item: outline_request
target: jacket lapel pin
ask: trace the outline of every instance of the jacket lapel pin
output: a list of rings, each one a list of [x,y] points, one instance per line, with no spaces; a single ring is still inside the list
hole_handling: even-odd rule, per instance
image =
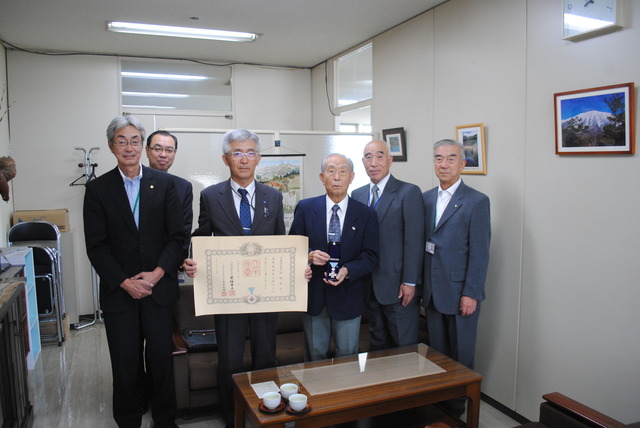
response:
[[[153,189],[154,187],[154,185],[150,185],[150,188]]]
[[[355,226],[354,226],[352,226],[352,230],[354,230],[355,232],[356,228]]]

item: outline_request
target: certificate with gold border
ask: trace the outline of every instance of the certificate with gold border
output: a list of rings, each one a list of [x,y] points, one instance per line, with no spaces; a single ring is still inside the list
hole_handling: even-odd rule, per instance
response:
[[[296,311],[307,311],[307,283],[304,274],[308,261],[308,238],[303,236],[230,236],[192,237],[193,258],[197,263],[197,272],[194,278],[194,295],[196,316],[204,315]]]

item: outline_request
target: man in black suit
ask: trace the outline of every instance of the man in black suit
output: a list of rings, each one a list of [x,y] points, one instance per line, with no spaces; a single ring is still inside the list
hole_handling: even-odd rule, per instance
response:
[[[224,164],[229,167],[231,179],[206,188],[201,192],[198,228],[193,232],[193,236],[285,235],[285,231],[281,193],[255,180],[255,169],[260,160],[260,139],[255,133],[242,129],[228,131],[223,137],[222,146]],[[247,330],[251,338],[252,369],[256,370],[275,366],[276,336],[277,313],[256,313],[254,314],[239,314],[215,315],[215,324],[218,347],[218,379],[222,406],[227,426],[233,426],[234,405],[231,374],[243,371],[243,358]],[[183,265],[188,276],[193,277],[198,268],[194,259],[187,259]]]
[[[150,134],[146,141],[146,152],[149,163],[149,167],[158,170],[163,171],[168,173],[175,160],[178,148],[178,140],[176,136],[166,131],[159,130]],[[193,202],[193,195],[192,184],[187,180],[177,176],[170,174],[174,181],[178,195],[182,203],[183,208],[185,232],[187,236],[190,236],[192,230],[193,214],[192,204]],[[186,258],[189,244],[189,240],[185,240],[185,256]]]
[[[365,281],[373,270],[378,260],[379,241],[377,216],[374,210],[347,196],[347,190],[354,177],[352,161],[343,155],[334,153],[327,156],[322,162],[320,178],[326,189],[327,195],[301,200],[296,207],[290,235],[301,235],[309,237],[309,250],[308,260],[312,267],[312,276],[309,284],[308,309],[303,318],[305,337],[305,360],[327,359],[332,335],[336,346],[335,357],[357,354],[361,316],[364,311],[364,291]]]
[[[154,389],[152,413],[155,427],[173,427],[176,408],[172,358],[172,305],[178,298],[177,271],[181,261],[185,237],[182,209],[173,181],[169,175],[141,166],[140,160],[145,133],[141,123],[134,116],[121,116],[113,119],[107,130],[108,146],[117,159],[117,167],[86,185],[83,213],[87,254],[100,279],[100,302],[104,317],[113,375],[113,416],[119,427],[140,427],[142,415],[140,375],[144,342]]]
[[[147,137],[145,150],[149,163],[150,168],[168,173],[175,160],[178,147],[178,140],[176,136],[164,130],[159,130],[152,133]],[[185,236],[189,237],[192,231],[193,213],[192,205],[193,201],[193,194],[192,185],[189,181],[169,173],[172,178],[176,187],[177,192],[182,204],[184,219]],[[144,385],[145,392],[144,395],[148,398],[152,397],[153,393],[153,386],[150,376],[144,370],[141,374],[141,381]],[[190,240],[185,238],[183,259],[188,256],[188,252]],[[146,366],[150,365],[147,360]]]

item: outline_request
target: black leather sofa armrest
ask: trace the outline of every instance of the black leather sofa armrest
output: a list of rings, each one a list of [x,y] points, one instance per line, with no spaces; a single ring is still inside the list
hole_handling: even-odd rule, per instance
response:
[[[605,428],[620,428],[625,426],[625,424],[607,416],[558,392],[554,392],[543,395],[543,399],[547,401],[551,405],[566,413],[577,418],[588,421],[598,427]],[[541,418],[540,422],[545,423],[541,414]]]

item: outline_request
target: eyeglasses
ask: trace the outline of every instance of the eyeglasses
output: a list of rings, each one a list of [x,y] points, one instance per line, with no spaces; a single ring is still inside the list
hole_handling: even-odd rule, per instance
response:
[[[114,145],[120,148],[122,148],[128,145],[135,148],[139,148],[141,146],[142,142],[140,139],[134,138],[128,141],[124,139],[114,141]]]
[[[150,149],[156,154],[160,154],[164,152],[168,155],[173,155],[176,151],[177,150],[172,147],[163,147],[159,145],[156,145]]]
[[[338,175],[341,177],[345,177],[347,176],[352,172],[348,169],[344,169],[328,168],[322,173],[325,175],[330,176],[334,176]]]
[[[249,160],[257,159],[259,153],[255,152],[245,152],[236,151],[225,154],[233,159],[240,160],[244,157],[245,157]]]
[[[455,156],[450,156],[446,158],[442,156],[435,156],[434,160],[435,164],[439,165],[445,163],[452,165],[459,161],[458,156],[453,155]]]

